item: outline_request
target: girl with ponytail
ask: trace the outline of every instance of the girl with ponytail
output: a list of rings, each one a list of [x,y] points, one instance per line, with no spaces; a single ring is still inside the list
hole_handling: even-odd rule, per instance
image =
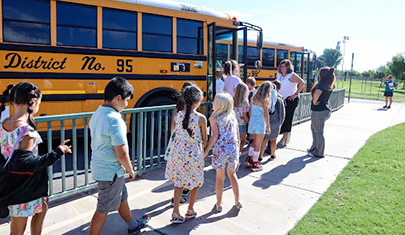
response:
[[[175,126],[171,137],[172,141],[169,143],[167,153],[168,151],[165,178],[173,181],[175,187],[174,192],[174,208],[170,222],[173,223],[184,223],[186,219],[196,218],[197,214],[194,210],[194,206],[199,188],[203,183],[204,179],[204,151],[207,141],[207,121],[204,115],[196,111],[200,104],[203,96],[201,89],[195,86],[187,86],[183,92],[183,99],[185,108],[179,112],[175,117]],[[184,217],[180,215],[179,206],[183,189],[191,190],[189,196],[189,204],[187,212]]]
[[[70,147],[65,145],[69,140],[64,141],[53,151],[44,155],[38,156],[38,144],[42,143],[41,137],[36,130],[36,126],[33,116],[38,112],[42,96],[40,89],[33,83],[22,82],[14,86],[10,84],[2,94],[0,111],[4,111],[6,103],[10,102],[14,110],[10,117],[0,123],[1,127],[0,141],[1,151],[0,159],[2,175],[0,185],[0,207],[7,206],[11,217],[11,234],[23,234],[25,230],[28,217],[33,216],[31,223],[31,234],[41,234],[43,221],[48,208],[46,201],[46,197],[48,192],[48,179],[46,169],[47,166],[51,165],[56,161],[65,153],[71,153]]]
[[[329,105],[329,99],[333,89],[336,78],[334,72],[334,68],[326,67],[320,68],[319,76],[319,80],[317,84],[312,88],[311,93],[312,97],[311,112],[311,128],[313,139],[312,146],[308,150],[308,155],[315,157],[324,157],[325,140],[323,133],[326,120],[330,118],[331,112]]]

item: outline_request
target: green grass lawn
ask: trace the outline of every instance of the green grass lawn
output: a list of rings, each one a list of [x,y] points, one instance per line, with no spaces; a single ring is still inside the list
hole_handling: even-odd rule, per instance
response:
[[[351,97],[356,98],[374,99],[375,100],[385,100],[384,96],[384,92],[385,86],[383,83],[382,86],[380,81],[370,81],[354,80],[353,78],[352,82],[351,93]],[[395,89],[394,92],[393,101],[401,102],[405,102],[405,90],[401,88],[403,88],[403,84],[402,82],[398,85],[398,89]],[[337,88],[346,88],[346,96],[348,96],[349,92],[350,79],[346,79],[346,81],[340,80],[336,81]]]
[[[310,210],[289,234],[356,234],[405,234],[405,122],[380,132],[372,136],[348,164],[327,191]]]

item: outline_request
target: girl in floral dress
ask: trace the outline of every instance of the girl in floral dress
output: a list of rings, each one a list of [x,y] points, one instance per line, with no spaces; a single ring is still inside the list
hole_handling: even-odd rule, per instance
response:
[[[241,83],[237,85],[234,98],[233,97],[234,110],[238,123],[240,138],[240,146],[239,150],[241,155],[241,153],[246,142],[246,137],[247,129],[246,127],[249,121],[248,115],[249,109],[249,103],[248,98],[249,92],[248,87],[245,83]]]
[[[235,198],[235,205],[237,209],[241,209],[242,205],[240,201],[238,178],[237,177],[236,172],[239,166],[239,142],[238,123],[233,108],[233,100],[230,94],[226,93],[215,95],[213,106],[214,112],[210,118],[210,122],[212,130],[212,135],[205,150],[205,156],[207,156],[211,148],[214,146],[213,152],[212,165],[215,170],[216,168],[216,192],[217,202],[215,205],[217,212],[222,212],[222,199],[225,176],[225,170],[227,167],[227,173],[230,180]]]
[[[34,156],[38,156],[38,144],[42,143],[41,137],[36,130],[36,126],[33,117],[38,111],[42,96],[41,92],[38,87],[31,83],[22,82],[14,86],[10,84],[4,92],[1,100],[0,113],[5,110],[5,103],[10,101],[14,108],[14,112],[9,118],[4,120],[0,125],[1,132],[0,137],[1,154],[7,159],[11,156],[15,142],[20,141],[15,149],[24,149],[32,151]],[[41,234],[43,221],[48,208],[45,198],[39,198],[22,204],[11,205],[8,207],[11,219],[10,230],[10,234],[24,234],[28,217],[33,216],[31,223],[31,234]],[[66,140],[59,147],[61,154],[71,152],[70,148],[64,144],[70,140]]]
[[[179,111],[175,118],[175,128],[172,134],[174,137],[168,147],[167,166],[166,164],[165,178],[173,181],[175,187],[174,192],[174,207],[170,223],[185,223],[185,218],[180,215],[179,208],[182,190],[187,189],[191,190],[189,196],[189,204],[187,212],[185,216],[188,219],[194,218],[198,215],[194,210],[194,206],[199,188],[203,184],[204,178],[204,149],[207,139],[207,122],[204,115],[196,111],[200,104],[203,96],[202,92],[197,86],[190,86],[185,88],[183,94],[183,98],[186,106],[185,110]]]

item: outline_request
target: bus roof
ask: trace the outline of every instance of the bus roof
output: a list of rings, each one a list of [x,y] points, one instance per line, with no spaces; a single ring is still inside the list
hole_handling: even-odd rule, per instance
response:
[[[204,7],[197,5],[187,3],[177,2],[178,1],[163,0],[114,0],[117,1],[126,2],[131,3],[156,7],[175,10],[182,11],[190,12],[199,14],[211,16],[224,19],[225,20],[231,20],[232,18],[230,15],[224,12],[217,11],[210,8]]]

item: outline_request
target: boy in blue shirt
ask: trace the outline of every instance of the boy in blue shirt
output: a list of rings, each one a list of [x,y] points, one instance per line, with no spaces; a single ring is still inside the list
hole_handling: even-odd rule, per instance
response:
[[[120,113],[128,104],[133,95],[133,88],[126,79],[119,77],[114,77],[107,85],[104,92],[104,104],[99,106],[92,116],[90,121],[91,145],[92,152],[91,163],[92,177],[97,182],[99,191],[96,211],[93,216],[90,226],[90,234],[100,234],[107,216],[109,212],[118,211],[121,216],[128,225],[128,234],[138,234],[141,228],[145,227],[148,218],[144,217],[138,221],[133,218],[127,200],[128,196],[124,177],[125,173],[129,173],[129,180],[135,179],[134,172],[130,160],[127,139],[127,127]]]
[[[392,75],[389,75],[388,77],[384,79],[385,83],[385,90],[384,94],[385,98],[385,106],[382,108],[385,108],[390,109],[391,107],[393,94],[394,88],[397,88],[397,84],[393,79]],[[389,98],[390,102],[388,106],[387,107],[388,101]]]

